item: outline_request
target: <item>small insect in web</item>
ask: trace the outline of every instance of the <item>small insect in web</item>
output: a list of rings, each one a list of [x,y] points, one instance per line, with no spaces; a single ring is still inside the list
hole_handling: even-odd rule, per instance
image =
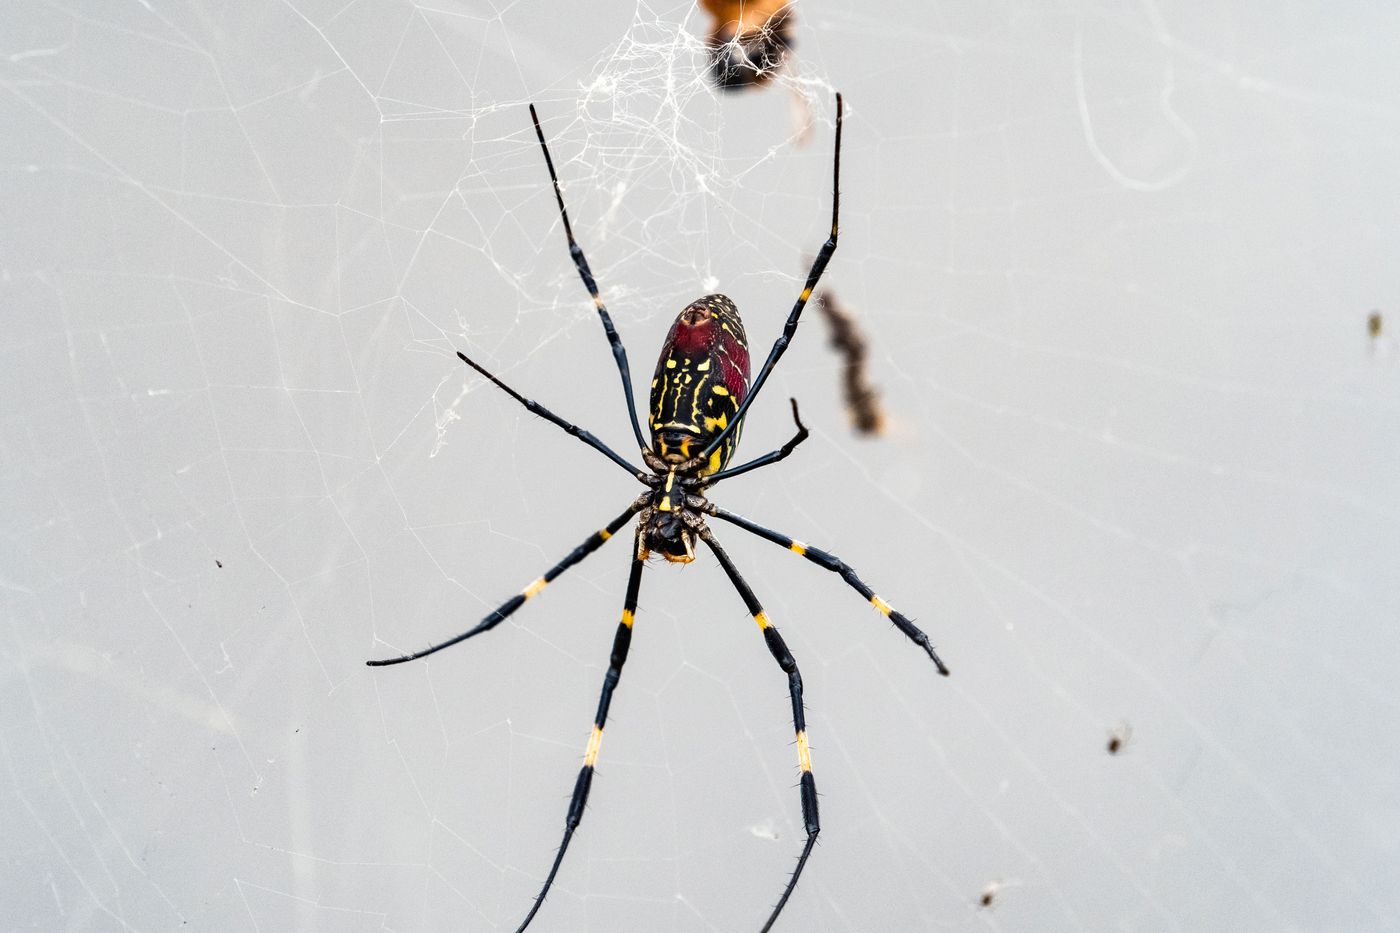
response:
[[[1395,348],[1395,340],[1387,331],[1386,322],[1380,310],[1372,310],[1368,315],[1366,324],[1370,350],[1372,357],[1378,360],[1384,360],[1389,358]]]
[[[805,722],[802,679],[796,661],[754,593],[706,523],[713,517],[774,543],[839,576],[926,653],[943,676],[949,673],[926,634],[875,592],[841,558],[713,505],[705,496],[708,486],[784,460],[808,437],[795,400],[790,401],[797,433],[778,449],[736,466],[730,466],[746,413],[793,338],[803,310],[838,244],[840,157],[843,103],[837,94],[830,234],[810,267],[805,284],[762,366],[750,382],[748,341],[735,304],[723,294],[708,295],[692,302],[677,316],[664,343],[651,385],[648,415],[650,440],[644,437],[637,418],[626,351],[608,313],[586,259],[573,234],[552,159],[533,105],[529,109],[550,176],[571,258],[595,306],[621,378],[631,426],[646,470],[640,469],[590,433],[522,395],[460,351],[459,358],[531,412],[546,419],[616,463],[647,488],[623,512],[469,630],[412,654],[367,663],[381,667],[422,658],[496,627],[568,569],[581,562],[636,517],[629,578],[593,725],[566,815],[562,841],[536,899],[517,930],[523,931],[537,914],[558,873],[585,810],[612,697],[630,650],[643,568],[651,553],[682,565],[694,559],[697,539],[710,549],[759,628],[769,652],[787,677],[797,747],[800,804],[806,839],[795,869],[761,930],[769,931],[791,896],[820,832],[817,797]]]
[[[707,40],[713,81],[719,88],[734,90],[766,84],[784,67],[793,44],[793,6],[786,0],[700,0],[700,5],[712,16],[712,26]]]
[[[978,907],[984,910],[994,910],[1002,897],[1004,891],[1008,888],[1018,886],[1020,882],[1014,881],[1006,881],[998,879],[990,882],[983,888],[978,897],[977,902]]]
[[[738,92],[763,87],[782,74],[793,80],[787,81],[793,136],[796,145],[804,145],[809,141],[814,121],[810,103],[797,78],[796,58],[793,53],[795,20],[792,4],[784,0],[701,0],[700,5],[712,17],[707,41],[711,79],[721,90]]]
[[[1116,755],[1125,749],[1132,737],[1132,730],[1128,722],[1122,722],[1108,732],[1108,739],[1106,745],[1106,751],[1111,755]]]

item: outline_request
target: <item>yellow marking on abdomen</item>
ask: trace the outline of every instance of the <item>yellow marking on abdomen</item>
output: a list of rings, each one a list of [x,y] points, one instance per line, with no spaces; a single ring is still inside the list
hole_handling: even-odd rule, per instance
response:
[[[523,594],[526,599],[532,598],[545,588],[548,582],[543,576],[535,580],[524,589]]]
[[[634,623],[634,614],[632,610],[624,609],[622,613],[621,624],[630,629]]]
[[[760,611],[754,615],[754,617],[756,622],[762,630],[766,629],[771,625],[764,611]]]
[[[887,616],[891,615],[893,610],[890,604],[885,601],[878,595],[872,595],[870,602],[880,611]]]
[[[708,372],[711,366],[711,362],[708,358],[697,365],[696,369],[700,372]]]
[[[805,555],[807,550],[806,545],[795,540],[790,543],[789,548],[796,553],[800,555]]]
[[[712,386],[712,392],[716,395],[723,396],[727,396],[730,394],[727,388],[721,385]]]
[[[592,767],[595,763],[600,747],[603,735],[603,730],[599,727],[595,725],[592,731],[585,754],[584,762],[584,766],[588,767]]]
[[[805,730],[796,732],[796,738],[800,769],[804,772],[809,772],[812,770],[810,749]]]

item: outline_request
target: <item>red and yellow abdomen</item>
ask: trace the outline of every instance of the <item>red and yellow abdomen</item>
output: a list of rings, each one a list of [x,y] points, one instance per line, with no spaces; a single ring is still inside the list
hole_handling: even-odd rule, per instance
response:
[[[749,356],[746,337],[736,306],[727,296],[716,294],[699,298],[679,314],[663,346],[651,387],[649,413],[649,424],[654,452],[668,461],[676,464],[699,454],[714,437],[728,426],[748,392]],[[736,425],[700,472],[709,476],[727,465],[738,443],[742,425]]]

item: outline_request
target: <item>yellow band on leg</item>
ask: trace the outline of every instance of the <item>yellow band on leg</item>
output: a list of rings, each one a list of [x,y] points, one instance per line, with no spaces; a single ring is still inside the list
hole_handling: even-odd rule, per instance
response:
[[[595,763],[600,747],[603,735],[603,730],[595,725],[592,731],[585,754],[584,765],[591,768]]]

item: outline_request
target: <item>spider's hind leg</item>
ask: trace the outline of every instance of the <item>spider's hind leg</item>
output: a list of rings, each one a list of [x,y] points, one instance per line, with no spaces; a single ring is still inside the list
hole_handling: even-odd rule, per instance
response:
[[[638,420],[625,347],[611,320],[583,251],[575,239],[564,202],[561,188],[549,149],[535,108],[532,103],[529,109],[539,143],[544,155],[565,232],[571,258],[582,281],[593,301],[612,351],[624,391],[630,421],[638,446],[644,450],[649,448],[643,436]]]
[[[590,432],[567,421],[532,399],[526,398],[505,383],[492,373],[460,351],[456,353],[460,360],[479,373],[522,405],[532,413],[544,418],[605,455],[642,481],[646,483],[646,475]]]
[[[732,523],[757,536],[773,542],[838,575],[853,589],[890,620],[904,634],[930,657],[939,673],[947,677],[950,671],[939,656],[926,633],[879,595],[856,574],[855,570],[834,554],[802,543],[783,533],[758,524],[744,517],[709,504],[703,509],[707,514]]]

